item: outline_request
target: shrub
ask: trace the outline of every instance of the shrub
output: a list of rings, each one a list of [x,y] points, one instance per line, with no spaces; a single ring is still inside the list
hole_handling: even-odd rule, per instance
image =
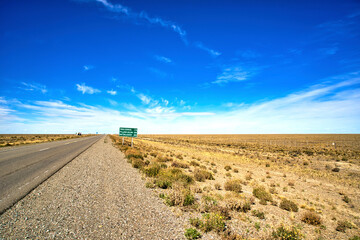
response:
[[[199,218],[190,218],[190,220],[189,220],[191,225],[199,229],[201,228],[203,223],[202,222]]]
[[[237,168],[235,168],[232,170],[236,173],[240,172],[239,171]]]
[[[266,203],[268,201],[272,201],[272,197],[270,193],[266,191],[265,187],[264,186],[260,186],[253,189],[253,195],[257,198]]]
[[[150,182],[146,182],[146,186],[145,184],[146,188],[155,188],[156,185],[154,183]]]
[[[242,189],[242,181],[238,179],[233,179],[235,180],[227,180],[224,185],[225,190],[229,191],[233,191],[239,193],[241,193]]]
[[[252,215],[258,217],[260,219],[265,219],[265,213],[261,211],[257,210],[253,210],[252,213]]]
[[[161,167],[157,164],[154,164],[148,167],[143,169],[143,171],[147,177],[155,177],[159,174],[160,168]]]
[[[239,212],[245,212],[245,213],[251,210],[251,202],[246,199],[241,199],[231,198],[226,201],[226,207],[231,210]]]
[[[175,156],[177,157],[177,158],[181,160],[183,159],[183,158],[182,154],[179,154]]]
[[[183,172],[181,169],[177,168],[169,168],[167,169],[161,169],[158,175],[158,179],[157,181],[170,183],[170,185],[166,184],[169,187],[171,187],[172,183],[176,183],[174,182],[180,183],[185,186],[190,184],[194,182],[193,178],[190,176],[184,173]]]
[[[168,180],[158,179],[155,183],[157,187],[164,189],[170,188],[172,186],[172,182]]]
[[[194,197],[189,189],[185,189],[180,186],[174,186],[174,187],[170,192],[165,198],[166,204],[168,204],[170,206],[186,206],[191,205],[195,202],[195,198]]]
[[[189,165],[188,164],[175,161],[171,164],[172,167],[185,168],[189,168]]]
[[[139,150],[132,148],[130,148],[126,150],[125,153],[126,158],[137,158],[143,160],[143,156]]]
[[[215,213],[211,213],[207,214],[204,214],[203,219],[202,230],[205,232],[209,232],[213,230],[217,232],[220,232],[225,230],[225,226],[224,217],[219,214]]]
[[[193,160],[190,162],[191,167],[192,166],[200,166],[200,164]]]
[[[283,198],[280,204],[280,208],[285,210],[290,211],[297,212],[298,210],[298,206],[293,202],[287,199]]]
[[[273,231],[272,235],[274,239],[287,240],[298,240],[303,239],[303,235],[295,226],[287,227],[283,225],[282,225],[275,230],[277,231]]]
[[[304,213],[301,219],[301,221],[302,221],[308,224],[315,225],[320,225],[322,223],[321,218],[319,215],[313,212],[309,211],[308,211]]]
[[[350,240],[360,240],[360,236],[354,236],[350,238],[348,239]]]
[[[351,202],[350,198],[346,195],[345,194],[342,200],[347,203]]]
[[[339,172],[340,170],[340,168],[336,167],[331,170],[334,172]]]
[[[347,228],[348,229],[352,229],[353,227],[353,226],[350,222],[346,221],[339,221],[337,227],[336,226],[336,231],[345,232]]]
[[[156,160],[158,162],[166,162],[174,160],[170,157],[166,156],[158,156]]]
[[[231,166],[227,165],[223,168],[227,171],[231,170]]]
[[[204,182],[206,179],[213,180],[214,180],[214,178],[212,174],[212,173],[209,172],[205,170],[201,170],[197,169],[194,172],[194,177],[196,181]]]
[[[217,182],[214,186],[216,190],[221,190],[221,185],[218,183]]]
[[[193,239],[197,239],[201,238],[201,234],[195,229],[193,228],[189,228],[185,230],[185,234],[184,234],[186,238],[186,239],[193,240]]]
[[[142,160],[137,158],[133,158],[132,161],[132,167],[141,169],[145,164]]]

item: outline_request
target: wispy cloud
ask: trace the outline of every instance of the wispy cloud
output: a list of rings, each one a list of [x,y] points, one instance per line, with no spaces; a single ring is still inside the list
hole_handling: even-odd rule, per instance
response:
[[[173,61],[169,58],[163,56],[155,55],[154,58],[158,61],[166,63],[172,63]]]
[[[31,83],[21,82],[21,84],[24,85],[20,88],[27,91],[39,91],[44,94],[48,91],[45,85],[40,84],[36,83]]]
[[[196,42],[195,45],[196,47],[209,53],[211,56],[216,57],[221,55],[221,53],[215,50],[209,48],[205,46],[200,42]]]
[[[113,12],[119,13],[134,19],[139,20],[143,20],[151,24],[159,25],[160,26],[171,30],[178,34],[184,42],[187,42],[186,37],[186,31],[181,28],[177,23],[157,17],[150,17],[145,11],[139,12],[141,13],[134,12],[129,8],[120,4],[113,4],[110,2],[106,0],[95,0],[100,3],[110,11]]]
[[[107,93],[114,96],[115,95],[117,95],[117,91],[116,91],[112,89],[113,90],[108,90]]]
[[[129,7],[119,4],[114,4],[107,0],[94,0],[103,5],[108,11],[120,14],[129,18],[137,22],[144,21],[150,24],[157,25],[170,30],[178,34],[183,42],[187,45],[189,44],[186,31],[178,24],[170,20],[166,20],[160,17],[151,17],[146,11],[136,12],[132,11]],[[200,42],[194,42],[194,46],[202,50],[207,52],[214,57],[221,55],[221,53],[207,47]]]
[[[239,65],[235,65],[233,66],[228,66],[224,68],[223,69],[221,73],[217,76],[216,80],[211,82],[213,84],[224,85],[230,82],[239,82],[247,80],[251,77],[256,73],[257,69],[253,68],[245,68]]]
[[[137,96],[141,101],[143,104],[148,104],[153,100],[148,96],[147,96],[142,93],[138,93]]]
[[[94,69],[94,66],[90,65],[84,65],[83,68],[84,71],[88,71]]]
[[[101,91],[99,89],[93,88],[89,86],[86,86],[85,83],[81,83],[83,84],[76,84],[78,92],[79,91],[83,93],[81,94],[86,94],[84,93],[89,94],[100,93]]]

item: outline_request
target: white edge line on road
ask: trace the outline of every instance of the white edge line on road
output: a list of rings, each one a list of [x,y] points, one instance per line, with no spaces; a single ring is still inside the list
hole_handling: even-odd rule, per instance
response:
[[[43,151],[48,149],[50,148],[45,148],[38,151]]]

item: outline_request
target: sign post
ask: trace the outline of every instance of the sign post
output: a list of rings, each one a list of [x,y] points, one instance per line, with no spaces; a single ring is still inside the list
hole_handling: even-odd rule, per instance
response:
[[[123,137],[122,144],[123,146],[124,142],[124,137],[131,137],[131,147],[133,147],[133,137],[137,137],[137,128],[126,128],[120,127],[119,132],[119,136],[122,136]]]

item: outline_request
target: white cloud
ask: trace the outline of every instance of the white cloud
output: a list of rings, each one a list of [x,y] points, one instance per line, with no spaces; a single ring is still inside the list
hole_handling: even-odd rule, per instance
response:
[[[117,91],[116,91],[112,89],[113,90],[108,90],[107,93],[111,95],[116,95],[117,93]]]
[[[141,100],[143,104],[149,104],[152,99],[149,97],[141,93],[140,93],[136,95],[138,96],[137,97]]]
[[[222,73],[217,76],[216,80],[211,82],[213,84],[217,84],[222,85],[231,82],[238,82],[248,80],[255,72],[255,70],[253,69],[244,69],[243,67],[239,66],[228,66],[230,67],[225,67],[222,71]]]
[[[221,54],[220,52],[216,51],[205,46],[200,42],[196,42],[195,45],[198,48],[207,52],[214,57],[220,56]]]
[[[160,25],[160,26],[171,30],[177,33],[181,38],[184,42],[187,42],[186,37],[186,31],[182,29],[179,25],[171,21],[165,20],[161,18],[157,17],[150,17],[147,13],[143,11],[139,13],[138,13],[131,11],[131,9],[120,4],[113,4],[110,2],[106,0],[95,0],[100,3],[109,10],[109,11],[118,13],[123,14],[133,19],[138,20],[142,20],[146,21],[151,24]]]
[[[117,106],[119,104],[115,101],[110,99],[108,99],[109,103],[113,106]]]
[[[101,91],[97,89],[93,88],[89,86],[86,86],[85,83],[80,84],[82,85],[78,84],[76,84],[78,92],[79,91],[83,93],[81,94],[85,94],[85,93],[89,94],[100,93]]]
[[[22,82],[22,85],[25,86],[20,88],[27,91],[39,91],[44,94],[47,93],[47,89],[45,85],[40,84],[36,83],[28,83]]]
[[[240,103],[233,103],[228,105],[231,109],[220,108],[216,114],[205,111],[195,112],[179,111],[173,106],[160,105],[149,107],[153,100],[148,100],[148,107],[144,109],[128,104],[127,111],[119,111],[101,107],[84,105],[76,106],[59,101],[37,101],[25,104],[17,102],[12,103],[0,97],[0,133],[36,133],[57,132],[61,133],[86,132],[116,133],[119,127],[138,127],[140,133],[257,133],[360,133],[360,73],[352,73],[344,75],[324,79],[322,84],[314,85],[301,91],[291,93],[275,99],[257,102],[252,104]],[[19,114],[26,111],[27,120],[16,118]],[[134,90],[135,94],[139,94]]]
[[[90,65],[84,65],[83,67],[84,71],[88,71],[94,69],[94,66]]]
[[[173,61],[169,58],[163,56],[155,55],[154,58],[159,61],[161,62],[168,63],[172,63]]]

